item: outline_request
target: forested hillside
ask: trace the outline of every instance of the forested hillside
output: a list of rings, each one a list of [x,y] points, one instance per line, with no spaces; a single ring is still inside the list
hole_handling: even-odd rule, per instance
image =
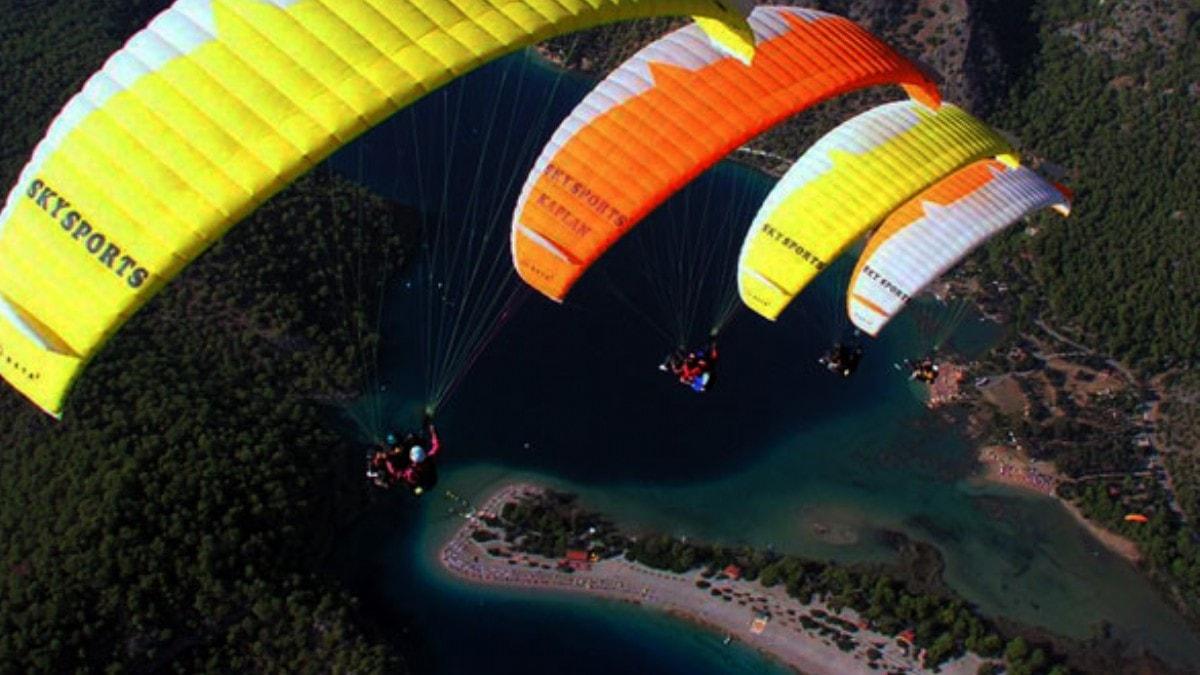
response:
[[[1028,17],[1035,39],[1010,92],[988,119],[1015,135],[1028,161],[1076,189],[1075,210],[1065,222],[1043,214],[1027,228],[1018,227],[984,250],[982,272],[1015,315],[1014,325],[1027,329],[1037,319],[1086,348],[1133,366],[1144,388],[1116,418],[1132,418],[1143,439],[1113,443],[1118,434],[1100,440],[1071,429],[1057,447],[1037,438],[1038,445],[1061,468],[1084,456],[1083,472],[1099,473],[1106,461],[1143,476],[1117,481],[1089,480],[1059,494],[1075,501],[1089,518],[1136,541],[1144,556],[1143,566],[1184,614],[1195,620],[1200,579],[1200,554],[1195,519],[1196,469],[1195,402],[1198,391],[1193,369],[1200,361],[1200,252],[1192,242],[1200,228],[1200,165],[1196,155],[1200,130],[1200,6],[1178,0],[1147,0],[1101,3],[1078,1],[1035,2]],[[1155,515],[1147,527],[1133,528],[1123,518],[1132,508]],[[1070,428],[1086,416],[1076,412],[1057,426]],[[1143,413],[1161,401],[1160,414]]]
[[[1016,232],[992,249],[992,272],[1010,280],[1025,310],[1046,309],[1052,322],[1082,342],[1152,371],[1200,362],[1200,251],[1193,242],[1200,229],[1200,161],[1196,161],[1200,126],[1200,11],[1184,2],[1041,2],[1031,15],[1038,28],[1038,52],[991,122],[1015,134],[1028,155],[1063,166],[1066,181],[1077,191],[1077,206],[1070,220],[1061,223],[1047,221],[1034,238]]]
[[[61,423],[49,421],[6,386],[0,396],[0,642],[0,669],[61,671],[116,663],[137,670],[168,664],[186,672],[215,667],[237,671],[339,669],[361,672],[400,667],[356,621],[353,600],[317,573],[337,530],[361,507],[360,450],[331,431],[332,414],[312,401],[359,387],[368,320],[352,311],[380,288],[376,280],[347,288],[367,249],[380,260],[401,258],[405,216],[329,177],[302,180],[234,231],[132,320],[87,371],[72,396]],[[378,221],[389,236],[347,240],[360,222]]]
[[[135,31],[170,4],[169,0],[51,0],[34,4],[17,0],[1,0],[0,5],[0,62],[6,66],[0,69],[0,111],[3,115],[0,137],[0,176],[3,180],[5,197],[21,166],[27,161],[31,150],[44,134],[49,122],[90,75]]]
[[[319,572],[337,529],[362,509],[361,450],[332,431],[333,414],[318,404],[360,390],[383,280],[403,261],[406,244],[415,237],[414,216],[319,171],[277,197],[189,268],[125,327],[84,373],[59,424],[34,409],[9,387],[0,387],[0,672],[137,671],[405,671],[405,664],[386,644],[394,641],[360,619],[355,600]],[[0,4],[0,120],[0,183],[8,186],[61,105],[121,42],[148,21],[167,2],[49,2],[31,6],[11,0]]]

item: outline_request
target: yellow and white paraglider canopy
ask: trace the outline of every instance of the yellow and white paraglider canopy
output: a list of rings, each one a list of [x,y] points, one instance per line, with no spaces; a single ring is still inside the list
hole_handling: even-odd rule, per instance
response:
[[[765,200],[743,242],[738,271],[739,290],[745,305],[766,318],[775,319],[803,288],[848,248],[890,212],[939,179],[976,160],[1001,155],[1010,165],[1017,162],[1007,141],[995,131],[960,108],[946,102],[935,111],[914,100],[884,104],[848,120],[817,142],[786,172]]]

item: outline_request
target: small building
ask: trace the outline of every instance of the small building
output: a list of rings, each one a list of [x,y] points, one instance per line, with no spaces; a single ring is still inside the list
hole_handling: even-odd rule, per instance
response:
[[[591,568],[591,560],[588,552],[576,549],[569,549],[566,553],[566,557],[560,562],[560,566],[570,568],[575,571],[589,571]]]
[[[735,581],[740,579],[742,575],[742,571],[739,566],[733,564],[729,564],[722,570],[722,574],[731,580]]]

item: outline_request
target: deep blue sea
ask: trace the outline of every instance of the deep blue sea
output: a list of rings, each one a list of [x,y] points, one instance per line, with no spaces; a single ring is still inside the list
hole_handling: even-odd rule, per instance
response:
[[[437,420],[446,446],[438,492],[417,501],[402,495],[381,500],[345,538],[337,566],[365,599],[364,610],[398,626],[415,626],[428,650],[419,656],[418,672],[471,673],[700,673],[775,672],[771,661],[682,622],[635,608],[583,598],[533,597],[461,585],[442,576],[431,561],[441,543],[460,523],[442,489],[477,499],[507,480],[532,479],[579,493],[585,503],[628,525],[839,560],[887,560],[892,554],[881,532],[893,530],[938,546],[947,561],[947,582],[987,613],[1008,616],[1082,638],[1106,620],[1117,636],[1180,664],[1199,668],[1200,641],[1135,570],[1091,539],[1055,501],[967,481],[975,460],[953,425],[927,412],[917,389],[892,367],[896,361],[923,353],[930,341],[913,316],[901,317],[871,346],[859,374],[847,381],[831,377],[814,362],[836,331],[844,273],[836,268],[808,290],[776,324],[742,312],[725,329],[716,387],[701,397],[684,390],[654,368],[671,343],[655,328],[663,318],[644,277],[656,271],[646,244],[682,231],[719,239],[728,227],[746,228],[772,179],[727,162],[706,173],[595,266],[562,306],[532,295],[522,300],[439,409]],[[587,91],[589,83],[522,54],[497,62],[430,96],[354,143],[331,161],[340,172],[400,202],[437,214],[429,222],[451,228],[507,264],[507,230],[515,197],[536,155],[559,121]],[[380,321],[384,342],[370,375],[375,392],[346,412],[348,432],[366,441],[388,428],[415,425],[429,377],[419,307],[420,278],[395,279]],[[1000,328],[968,316],[958,326],[954,347],[967,352],[985,348]]]

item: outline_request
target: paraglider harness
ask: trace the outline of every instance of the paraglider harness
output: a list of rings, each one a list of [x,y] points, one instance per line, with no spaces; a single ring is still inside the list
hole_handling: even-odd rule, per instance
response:
[[[931,385],[937,380],[939,373],[939,367],[934,361],[932,357],[926,357],[917,362],[907,362],[911,369],[910,380],[920,381],[925,383]]]
[[[437,482],[436,456],[440,450],[440,441],[431,419],[427,416],[424,420],[421,431],[407,433],[400,439],[390,432],[384,442],[372,447],[368,454],[366,475],[378,489],[389,490],[401,484],[406,485],[417,497],[431,489]]]
[[[679,383],[690,388],[698,394],[706,391],[711,382],[718,356],[717,344],[715,338],[705,347],[698,348],[689,352],[680,347],[666,357],[659,369],[672,374],[678,378]]]
[[[847,378],[855,372],[863,356],[863,350],[861,346],[854,344],[844,344],[837,341],[827,353],[819,358],[818,362],[831,372]]]

